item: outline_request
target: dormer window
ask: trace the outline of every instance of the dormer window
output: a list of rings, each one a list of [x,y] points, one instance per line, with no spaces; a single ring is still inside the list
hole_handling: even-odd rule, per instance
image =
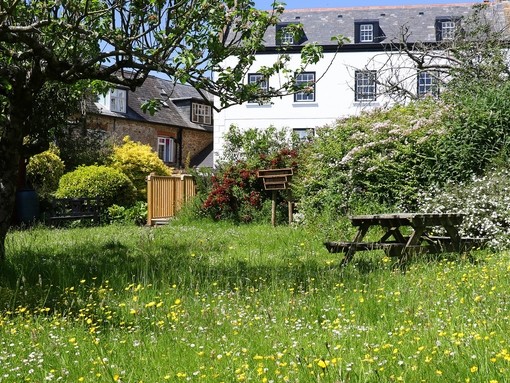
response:
[[[306,39],[304,32],[300,23],[280,23],[276,25],[276,45],[298,45],[305,41]]]
[[[360,42],[364,43],[365,42],[372,42],[374,41],[374,37],[373,24],[361,24],[360,27]]]
[[[99,97],[99,102],[105,106],[109,110],[113,112],[126,113],[127,107],[127,90],[123,89],[114,88],[109,90],[106,94]]]
[[[126,90],[118,89],[113,89],[110,93],[110,110],[116,112],[125,113],[126,111],[127,92]]]
[[[212,123],[212,109],[210,105],[201,104],[197,103],[192,103],[192,106],[191,121],[195,123],[207,125],[211,125]]]
[[[355,43],[370,43],[379,42],[383,36],[382,32],[380,31],[379,20],[360,20],[355,22]]]
[[[436,41],[450,41],[455,38],[455,34],[460,23],[460,17],[441,17],[436,19]]]
[[[294,43],[294,35],[292,31],[283,29],[282,32],[282,34],[280,38],[280,41],[282,45],[293,45]]]

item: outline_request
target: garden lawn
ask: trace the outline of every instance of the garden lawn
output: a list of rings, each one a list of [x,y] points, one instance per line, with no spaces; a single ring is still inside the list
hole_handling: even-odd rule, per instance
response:
[[[435,259],[415,259],[404,273],[381,253],[357,253],[355,261],[344,268],[339,267],[340,256],[326,253],[320,234],[301,228],[254,225],[239,226],[205,222],[185,224],[174,221],[166,227],[148,228],[115,226],[60,230],[37,229],[10,233],[7,240],[7,261],[0,271],[0,382],[246,382],[487,382],[506,382],[510,373],[510,259],[508,253],[475,252],[474,258],[451,256]]]

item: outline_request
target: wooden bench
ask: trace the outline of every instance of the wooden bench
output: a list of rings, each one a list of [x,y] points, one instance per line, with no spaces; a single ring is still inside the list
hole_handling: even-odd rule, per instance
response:
[[[361,251],[384,250],[388,256],[399,256],[402,252],[404,248],[417,250],[419,249],[423,249],[423,245],[418,245],[406,246],[406,244],[394,242],[387,242],[383,243],[377,242],[325,242],[324,244],[327,249],[329,253],[346,253],[353,250],[356,251]]]
[[[456,252],[457,250],[455,246],[453,245],[450,237],[438,236],[424,236],[424,240],[429,243],[430,248],[429,252]],[[468,237],[460,237],[460,252],[466,252],[471,250],[482,249],[486,246],[488,242],[488,238],[482,238],[478,237],[474,238]]]
[[[341,265],[347,264],[357,251],[384,250],[388,256],[397,257],[404,262],[410,257],[416,254],[451,252],[463,253],[475,249],[483,248],[488,240],[484,238],[473,238],[461,237],[458,228],[463,219],[463,214],[457,213],[399,213],[395,214],[383,214],[354,216],[350,217],[352,225],[358,228],[357,232],[353,240],[349,242],[325,242],[324,244],[330,253],[345,253]],[[378,227],[384,232],[377,241],[371,242],[362,241],[372,227]],[[427,233],[433,232],[435,228],[440,228],[447,234],[443,236],[432,236]]]
[[[82,197],[80,198],[61,198],[53,199],[52,203],[52,207],[49,218],[50,223],[54,224],[59,222],[85,219],[92,220],[95,224],[100,224],[101,202],[99,197]]]

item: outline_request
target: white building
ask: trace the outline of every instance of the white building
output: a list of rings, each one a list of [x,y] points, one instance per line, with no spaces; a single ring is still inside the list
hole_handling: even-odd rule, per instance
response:
[[[262,66],[268,66],[275,62],[283,45],[291,58],[291,67],[298,67],[301,49],[307,42],[317,42],[323,47],[324,57],[318,64],[309,66],[297,79],[308,86],[306,91],[274,99],[268,104],[247,103],[230,107],[216,114],[214,118],[214,145],[215,161],[222,155],[223,136],[233,123],[242,129],[253,128],[266,128],[270,126],[291,128],[302,134],[335,121],[339,118],[357,114],[364,110],[388,105],[394,101],[383,93],[380,84],[388,80],[384,76],[396,76],[395,72],[387,70],[383,73],[380,69],[389,63],[400,68],[402,72],[398,74],[402,82],[406,82],[411,93],[423,95],[437,92],[437,84],[433,74],[417,70],[415,64],[402,57],[395,44],[402,40],[402,31],[406,31],[406,46],[411,47],[413,43],[422,42],[437,46],[452,38],[472,11],[476,1],[459,4],[394,6],[287,10],[283,13],[279,24],[265,33],[265,50],[257,53],[257,60],[245,78],[245,82],[259,82],[261,87],[278,87],[283,78],[274,77],[261,81],[262,77],[257,71]],[[504,18],[504,13],[510,11],[510,4],[504,0],[488,3],[489,11]],[[288,24],[301,24],[304,36],[297,37],[284,32]],[[331,41],[331,36],[343,35],[350,40],[338,50],[337,44]]]

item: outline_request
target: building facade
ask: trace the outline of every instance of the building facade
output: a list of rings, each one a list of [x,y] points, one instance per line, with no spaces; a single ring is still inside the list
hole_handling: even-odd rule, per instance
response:
[[[117,86],[112,87],[105,95],[101,95],[95,100],[88,103],[86,121],[88,129],[102,130],[119,139],[128,136],[134,141],[150,145],[163,161],[170,167],[181,168],[186,165],[212,167],[213,123],[212,106],[213,98],[208,96],[204,99],[200,93],[191,86],[179,84],[154,76],[149,76],[142,86],[133,91]],[[159,100],[159,110],[152,114],[142,111],[142,104],[149,100]]]
[[[242,129],[253,128],[263,129],[269,126],[290,128],[301,136],[309,135],[317,128],[332,123],[337,119],[358,114],[365,110],[389,106],[397,100],[387,93],[391,81],[398,81],[405,86],[408,95],[419,97],[438,94],[439,90],[437,74],[418,70],[417,65],[404,54],[402,48],[412,49],[415,44],[424,44],[441,50],[441,45],[453,40],[462,27],[462,23],[473,13],[474,2],[446,5],[422,5],[285,10],[277,26],[267,31],[265,38],[265,49],[257,53],[256,61],[245,78],[246,83],[255,82],[262,88],[278,87],[284,80],[280,77],[265,78],[257,71],[262,67],[272,65],[280,55],[285,54],[290,56],[290,67],[299,67],[301,48],[308,42],[316,42],[323,47],[324,57],[318,64],[308,66],[297,78],[297,82],[303,85],[303,90],[295,94],[272,99],[269,103],[246,103],[228,108],[215,115],[214,130],[214,151],[215,161],[222,156],[223,136],[233,123]],[[506,17],[510,12],[510,4],[506,1],[485,2],[487,6],[486,11],[499,24],[505,23]],[[330,39],[338,34],[348,38],[348,42],[340,47]],[[302,30],[300,35],[285,32],[290,24],[298,24]],[[234,63],[225,62],[226,67]]]

